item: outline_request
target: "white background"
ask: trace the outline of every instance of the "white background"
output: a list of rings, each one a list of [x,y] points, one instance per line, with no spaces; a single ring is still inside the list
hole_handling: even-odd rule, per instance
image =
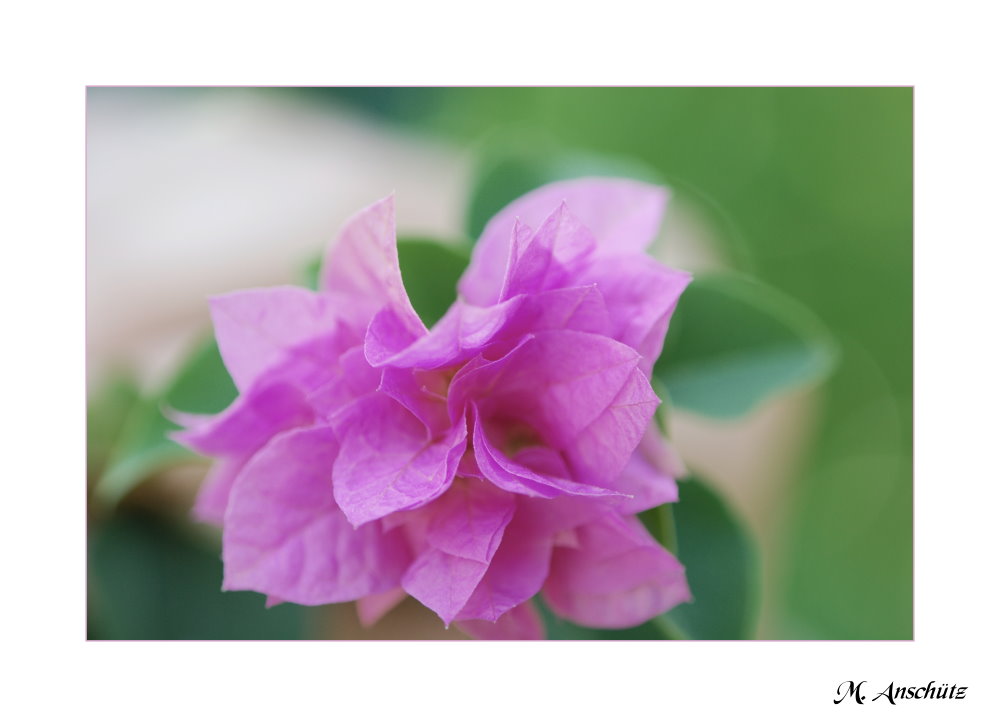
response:
[[[105,3],[51,4],[6,12],[0,46],[4,105],[2,143],[3,259],[2,453],[5,465],[0,535],[3,647],[0,714],[6,724],[206,725],[391,724],[716,724],[730,719],[752,724],[986,724],[998,715],[997,674],[997,385],[997,168],[996,26],[983,3],[953,2],[919,11],[913,3],[845,2],[823,6],[787,2],[646,4],[624,0],[594,7],[537,1],[477,4],[453,2],[300,5],[296,3]],[[84,157],[85,86],[89,84],[390,84],[915,85],[916,130],[916,455],[915,638],[914,642],[734,643],[91,643],[85,642]],[[836,685],[848,679],[922,686],[931,680],[967,685],[966,700],[832,705]]]

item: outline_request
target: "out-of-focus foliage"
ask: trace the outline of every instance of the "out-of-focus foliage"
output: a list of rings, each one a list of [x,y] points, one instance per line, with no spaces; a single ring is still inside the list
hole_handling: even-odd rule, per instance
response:
[[[95,495],[107,504],[114,504],[145,478],[172,464],[198,459],[186,449],[169,439],[169,433],[179,428],[164,415],[170,410],[193,413],[215,413],[224,409],[236,396],[236,390],[223,364],[214,340],[209,340],[199,347],[167,386],[147,396],[141,396],[135,384],[125,376],[115,379],[107,386],[104,394],[91,401],[88,410],[88,471],[96,480]],[[91,430],[98,436],[92,439]]]
[[[135,512],[118,512],[112,520],[92,530],[89,546],[88,579],[88,637],[102,639],[300,639],[305,633],[306,609],[287,603],[265,610],[263,595],[250,593],[221,593],[222,568],[217,545],[207,546],[189,532],[193,526],[181,527],[152,516]]]
[[[830,372],[836,357],[835,346],[830,335],[814,315],[795,301],[752,279],[716,274],[695,279],[684,293],[672,320],[663,352],[654,369],[673,405],[710,416],[731,417],[745,414],[764,399],[788,388],[820,380]]]

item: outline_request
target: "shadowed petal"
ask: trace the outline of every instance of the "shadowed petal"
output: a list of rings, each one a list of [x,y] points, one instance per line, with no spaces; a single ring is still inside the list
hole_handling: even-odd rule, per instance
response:
[[[365,596],[359,599],[356,604],[359,621],[363,627],[371,627],[396,606],[405,599],[407,594],[402,588],[398,587],[384,592]]]
[[[633,516],[626,517],[612,514],[577,528],[578,547],[556,548],[553,552],[550,572],[543,591],[545,599],[556,614],[585,626],[597,628],[625,628],[638,625],[691,598],[683,568],[674,556],[657,543]]]
[[[495,623],[483,620],[469,620],[456,622],[456,626],[474,638],[486,640],[539,640],[545,637],[544,627],[537,610],[531,602],[525,602],[503,614]]]
[[[214,462],[201,485],[193,510],[195,516],[198,520],[222,527],[225,513],[233,486],[238,475],[247,461],[248,456],[232,456],[220,458]]]

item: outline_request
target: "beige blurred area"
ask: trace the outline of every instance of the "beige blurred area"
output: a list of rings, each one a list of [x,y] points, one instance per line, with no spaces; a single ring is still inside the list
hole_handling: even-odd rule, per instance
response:
[[[90,391],[115,370],[130,369],[146,387],[160,384],[209,326],[206,296],[235,289],[296,282],[303,263],[318,254],[352,213],[389,193],[396,193],[398,231],[447,239],[461,238],[465,201],[473,171],[472,151],[386,125],[350,109],[303,100],[290,93],[236,89],[91,88],[87,100],[87,384]],[[818,401],[812,392],[800,391],[772,401],[740,420],[721,422],[675,412],[671,432],[683,461],[721,486],[761,543],[764,580],[761,637],[769,637],[771,568],[778,546],[771,535],[784,515],[780,506],[810,439]],[[456,629],[444,630],[433,613],[410,600],[393,610],[373,629],[362,629],[350,604],[314,609],[315,635],[321,638],[463,638]],[[712,231],[695,210],[673,205],[653,253],[666,263],[697,272],[726,265],[716,252]],[[187,466],[155,477],[129,499],[181,515],[188,508],[204,468]]]

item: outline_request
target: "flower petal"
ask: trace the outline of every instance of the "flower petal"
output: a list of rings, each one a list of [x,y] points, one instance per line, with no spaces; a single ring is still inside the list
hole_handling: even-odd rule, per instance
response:
[[[250,455],[275,435],[284,430],[312,423],[314,419],[313,410],[300,390],[292,385],[284,383],[258,383],[221,413],[198,423],[195,427],[172,435],[175,440],[188,447],[205,454],[216,455]]]
[[[376,623],[386,614],[405,599],[407,594],[400,586],[383,592],[364,596],[356,602],[356,608],[360,624],[366,628],[372,626]]]
[[[691,598],[683,568],[676,558],[653,539],[634,516],[625,517],[613,514],[577,528],[579,546],[571,548],[557,547],[553,552],[550,572],[542,592],[546,601],[556,614],[585,626],[597,628],[626,628],[640,624]]]
[[[249,461],[235,482],[226,514],[223,538],[224,590],[256,590],[284,600],[309,605],[352,600],[396,586],[411,557],[399,533],[383,533],[377,523],[356,528],[350,525],[333,499],[330,474],[338,443],[326,425],[290,431],[276,437]]]
[[[601,293],[595,284],[518,295],[486,309],[458,300],[427,335],[398,350],[384,346],[378,349],[368,346],[365,351],[373,365],[435,369],[453,365],[467,360],[489,345],[499,342],[519,339],[529,333],[547,330],[572,330],[609,335],[611,324]]]
[[[523,293],[535,293],[569,286],[587,266],[591,255],[596,247],[596,243],[592,235],[569,210],[565,203],[561,203],[542,223],[523,251],[518,251],[506,274],[501,293],[501,300]]]
[[[552,537],[532,531],[515,515],[489,566],[463,608],[456,617],[458,620],[483,619],[494,623],[504,614],[526,601],[539,592],[549,571],[549,562],[552,551]]]
[[[512,459],[492,443],[485,434],[481,418],[475,413],[474,420],[473,446],[479,470],[485,478],[501,489],[514,493],[534,497],[553,498],[563,494],[583,496],[619,498],[622,494],[612,490],[594,486],[543,472]]]
[[[516,220],[535,229],[563,202],[597,240],[596,256],[638,253],[646,249],[658,231],[668,192],[661,187],[624,179],[598,178],[585,178],[546,185],[512,202],[490,220],[475,247],[471,264],[459,283],[459,290],[466,300],[477,305],[491,305],[499,299],[511,249],[511,233]]]
[[[551,330],[528,336],[517,346],[496,360],[481,356],[468,364],[454,377],[449,392],[449,408],[454,419],[469,401],[475,401],[481,415],[488,421],[499,419],[522,422],[532,427],[548,446],[560,449],[570,446],[617,398],[639,363],[639,355],[632,349],[604,336],[568,330]]]
[[[238,389],[243,392],[261,375],[282,361],[289,350],[316,338],[333,334],[342,320],[346,305],[342,298],[290,286],[241,291],[210,298],[210,307],[216,338],[222,358]]]
[[[676,470],[675,458],[667,443],[659,432],[656,422],[651,422],[640,443],[614,485],[616,490],[633,495],[632,499],[623,503],[618,509],[621,513],[634,514],[666,503],[678,501],[678,488],[673,474]]]
[[[485,640],[539,640],[545,637],[544,627],[537,610],[531,602],[525,602],[504,613],[495,623],[483,620],[468,620],[456,622],[456,626],[466,633],[475,638]]]
[[[477,480],[456,480],[447,493],[432,504],[433,513],[427,529],[427,540],[429,545],[449,554],[486,563],[490,562],[515,511],[515,496],[502,490]]]
[[[642,369],[648,375],[662,350],[670,319],[681,295],[692,279],[689,273],[667,267],[645,255],[601,258],[580,277],[584,281],[597,284],[604,299],[610,322],[610,335],[639,352],[643,357]]]
[[[439,496],[450,484],[465,446],[466,433],[464,419],[442,437],[432,440],[425,425],[401,404],[385,394],[377,392],[358,399],[331,423],[340,443],[340,452],[333,467],[334,496],[350,522],[357,526],[397,511],[413,509]]]
[[[402,584],[406,592],[437,613],[447,626],[463,608],[478,585],[488,567],[488,563],[456,556],[434,548],[429,548],[420,555],[402,577]]]
[[[660,401],[654,392],[645,374],[634,368],[615,397],[598,416],[569,443],[563,450],[571,469],[577,478],[601,486],[612,486],[625,467],[647,428]]]
[[[248,460],[248,456],[231,456],[218,458],[205,477],[199,490],[193,510],[196,518],[201,521],[221,527],[224,522],[224,516],[235,480]]]

